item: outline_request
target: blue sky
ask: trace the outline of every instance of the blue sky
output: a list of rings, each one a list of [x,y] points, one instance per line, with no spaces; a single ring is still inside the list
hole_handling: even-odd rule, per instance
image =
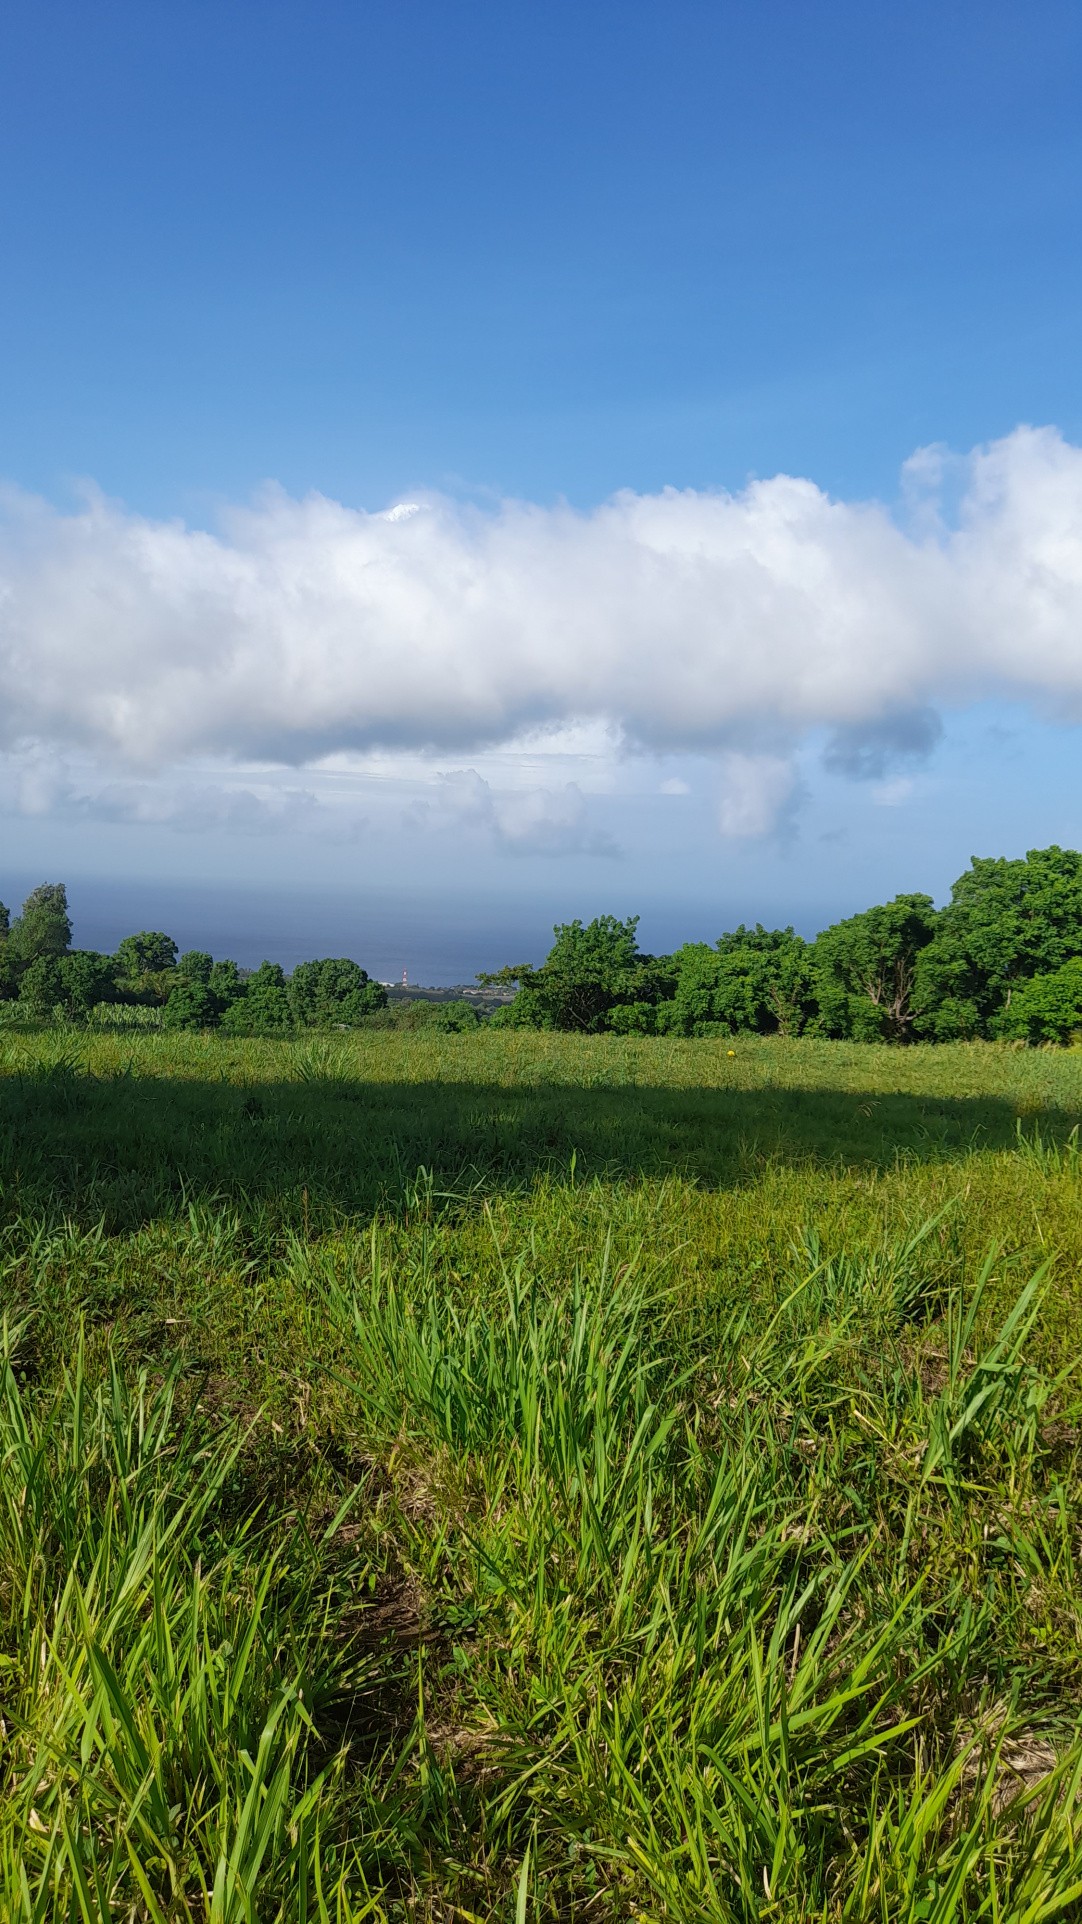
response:
[[[1067,5],[562,4],[48,5],[0,22],[0,472],[11,491],[0,549],[3,834],[11,873],[109,879],[379,891],[450,901],[573,913],[640,909],[669,940],[761,914],[807,925],[901,886],[943,890],[972,854],[1082,838],[1077,773],[1082,634],[1075,607],[1082,308],[1082,14]],[[804,480],[850,516],[840,536],[818,509],[793,541],[827,559],[834,588],[812,611],[807,673],[793,586],[757,627],[731,553],[749,542],[766,568],[793,507],[779,492],[703,532],[696,501],[783,474]],[[684,490],[679,529],[628,509],[617,533],[629,556],[683,555],[669,631],[663,585],[642,634],[613,587],[613,529],[590,518],[620,490],[647,499]],[[368,521],[348,535],[414,598],[328,605],[347,552],[295,506],[314,492],[354,515],[420,503],[376,554]],[[1008,551],[1018,579],[1051,566],[1063,628],[1054,638],[1032,598],[982,656],[974,639],[1009,592],[992,577]],[[940,589],[921,549],[929,492],[948,548],[962,497],[970,533]],[[694,704],[694,689],[737,680],[749,653],[771,670],[739,702]],[[367,651],[399,651],[400,679],[365,707]],[[696,640],[682,700],[667,710],[658,666]],[[861,516],[872,500],[912,544],[896,565]],[[857,595],[872,612],[849,638],[840,692],[830,637]],[[692,607],[685,558],[705,541],[715,573]],[[260,661],[277,581],[296,618]],[[1002,446],[996,511],[972,450]],[[955,451],[934,478],[903,464],[930,444]],[[1025,423],[1058,429],[1063,449],[1009,440]],[[172,518],[189,530],[183,555],[159,531]],[[551,588],[553,568],[576,584],[573,603]],[[816,682],[798,713],[787,691]],[[599,635],[596,673],[577,672]],[[87,481],[112,505],[86,509]]]

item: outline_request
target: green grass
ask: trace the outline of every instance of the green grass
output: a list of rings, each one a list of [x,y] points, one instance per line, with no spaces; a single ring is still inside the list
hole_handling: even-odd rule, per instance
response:
[[[364,1035],[294,1043],[8,1030],[0,1038],[0,1917],[45,1921],[633,1918],[905,1921],[1082,1919],[1082,1519],[1078,1363],[1082,1282],[1082,1055],[972,1047],[896,1051],[803,1042],[692,1043],[506,1035]]]

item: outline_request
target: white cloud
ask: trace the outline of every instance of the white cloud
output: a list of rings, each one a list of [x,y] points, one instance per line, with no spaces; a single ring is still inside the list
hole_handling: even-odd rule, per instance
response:
[[[718,812],[718,826],[723,837],[732,839],[761,837],[785,825],[791,814],[798,790],[798,780],[792,761],[784,756],[730,751],[721,757],[722,789]]]
[[[690,792],[690,785],[683,779],[676,777],[663,780],[659,787],[659,793],[668,796],[687,796]]]
[[[611,837],[591,824],[584,795],[576,783],[570,781],[558,790],[544,787],[498,792],[473,768],[450,771],[440,776],[435,801],[412,805],[407,818],[416,826],[481,828],[504,851],[515,854],[566,856],[579,854],[611,856],[619,852]]]
[[[264,796],[247,787],[223,784],[111,782],[92,792],[72,798],[71,811],[93,820],[162,826],[188,833],[218,832],[248,835],[303,833],[329,826],[327,812],[309,791],[289,788]]]
[[[28,817],[54,815],[79,820],[160,827],[196,834],[215,832],[244,835],[326,833],[339,837],[356,835],[364,827],[363,818],[341,809],[331,811],[306,788],[267,785],[260,791],[242,783],[199,780],[110,780],[98,768],[73,772],[62,760],[40,753],[10,757],[0,772],[0,812]]]
[[[729,754],[720,819],[726,834],[755,834],[787,805],[795,777],[786,759],[809,734],[830,731],[840,772],[882,779],[895,752],[912,757],[934,741],[937,706],[1006,694],[1068,721],[1082,718],[1082,453],[1051,430],[1022,429],[961,461],[931,451],[908,464],[904,483],[916,508],[903,528],[878,504],[834,502],[810,481],[779,476],[738,493],[622,494],[590,513],[509,502],[491,514],[436,498],[369,515],[315,495],[299,502],[271,489],[253,508],[231,511],[216,534],[148,520],[92,495],[71,515],[13,491],[0,505],[0,744],[89,752],[135,773],[203,756],[303,762],[343,750],[478,751],[537,730],[585,727],[650,750]],[[583,842],[574,792],[536,789],[512,806],[492,798],[488,827],[508,847]],[[945,487],[959,498],[948,516],[940,498]]]

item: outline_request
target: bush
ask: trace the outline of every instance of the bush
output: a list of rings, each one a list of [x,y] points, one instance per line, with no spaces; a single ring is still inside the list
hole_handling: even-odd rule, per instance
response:
[[[488,1019],[490,1025],[498,1029],[551,1031],[554,1027],[552,1020],[542,1015],[529,991],[519,990],[511,1001],[497,1008]]]
[[[55,1012],[64,1018],[77,1020],[86,1018],[97,1004],[108,1001],[115,995],[115,988],[111,958],[91,951],[75,950],[54,957],[42,955],[31,961],[22,974],[19,987],[19,1003],[26,1013],[36,1019],[47,1019]]]
[[[429,1004],[432,1010],[431,1027],[446,1032],[466,1032],[477,1028],[481,1022],[477,1012],[466,999],[461,998],[445,1003]]]
[[[88,1016],[88,1026],[96,1030],[121,1032],[136,1030],[156,1032],[163,1028],[164,1011],[161,1007],[141,1004],[101,1002],[92,1008]]]
[[[194,978],[186,978],[179,981],[172,991],[163,1013],[162,1025],[165,1030],[199,1030],[216,1026],[219,1016],[219,1003],[206,983]]]
[[[673,992],[673,979],[667,962],[642,953],[637,946],[637,915],[623,921],[605,914],[585,925],[579,920],[554,926],[555,941],[544,963],[538,968],[525,964],[510,965],[496,972],[481,972],[477,979],[484,985],[518,988],[513,1015],[498,1025],[596,1034],[611,1028],[611,1012],[620,1005],[654,1003]]]
[[[221,1028],[231,1035],[281,1035],[290,1033],[294,1025],[284,971],[279,965],[264,961],[248,980],[243,996],[231,1004],[222,1017]]]
[[[651,1035],[657,1032],[660,1011],[666,1004],[657,1005],[646,1001],[637,1001],[617,1005],[610,1009],[606,1018],[606,1027],[610,1032],[623,1035]]]
[[[33,960],[24,970],[20,981],[18,1001],[25,1014],[35,1020],[48,1020],[61,1000],[62,986],[58,962],[52,957],[42,955]]]
[[[1001,1020],[1004,1035],[1036,1044],[1042,1042],[1067,1043],[1082,1026],[1082,957],[1075,957],[1056,970],[1033,978],[1015,993]]]
[[[460,1032],[478,1028],[480,1021],[478,1014],[464,998],[440,1004],[418,997],[389,1004],[368,1016],[362,1025],[367,1029],[403,1031],[430,1030],[446,1032]]]

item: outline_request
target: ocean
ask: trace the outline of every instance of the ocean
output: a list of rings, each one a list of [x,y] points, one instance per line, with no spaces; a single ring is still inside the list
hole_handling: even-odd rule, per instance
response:
[[[611,883],[595,901],[514,895],[470,897],[448,891],[379,889],[283,890],[186,882],[74,877],[67,882],[75,945],[110,953],[126,934],[149,929],[166,931],[183,950],[201,949],[251,968],[268,959],[290,970],[297,962],[319,956],[349,956],[377,980],[400,984],[403,971],[415,986],[443,987],[472,984],[478,972],[520,962],[540,963],[550,948],[554,923],[608,911],[622,916],[642,909],[639,943],[647,952],[666,953],[687,940],[713,940],[737,918],[723,906],[704,903],[624,901]],[[14,914],[33,885],[45,877],[8,873],[0,875],[0,895]]]

